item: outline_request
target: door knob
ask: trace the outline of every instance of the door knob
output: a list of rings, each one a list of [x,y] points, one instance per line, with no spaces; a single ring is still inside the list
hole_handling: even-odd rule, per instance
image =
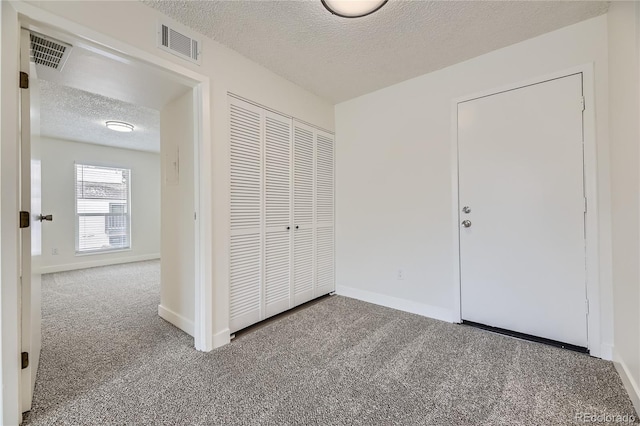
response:
[[[470,207],[466,206],[465,205],[462,209],[462,212],[466,214],[469,214],[471,211]]]
[[[37,220],[42,221],[40,222],[47,221],[51,221],[53,220],[53,216],[51,214],[47,215],[43,215],[41,214],[37,216]]]
[[[462,225],[466,228],[469,228],[471,225],[472,224],[471,221],[467,220],[463,220],[465,221],[462,221]]]

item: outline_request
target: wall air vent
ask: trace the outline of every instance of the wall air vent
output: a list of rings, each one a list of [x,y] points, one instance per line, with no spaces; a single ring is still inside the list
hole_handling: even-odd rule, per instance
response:
[[[199,65],[201,62],[201,45],[200,41],[190,36],[184,34],[184,31],[178,31],[165,23],[158,23],[158,46],[159,48]]]
[[[72,47],[71,45],[41,34],[33,32],[30,33],[31,51],[30,56],[32,62],[61,71],[67,60]]]

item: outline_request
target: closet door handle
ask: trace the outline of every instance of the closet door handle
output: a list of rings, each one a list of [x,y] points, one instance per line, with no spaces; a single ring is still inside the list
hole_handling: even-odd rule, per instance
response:
[[[286,229],[289,230],[290,230],[290,226],[287,226]]]
[[[299,229],[299,226],[297,225],[296,224],[295,229]]]

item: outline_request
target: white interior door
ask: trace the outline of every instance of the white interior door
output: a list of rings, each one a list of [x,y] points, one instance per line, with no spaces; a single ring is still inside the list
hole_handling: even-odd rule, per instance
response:
[[[39,263],[41,256],[41,222],[39,218],[41,214],[41,188],[39,146],[39,95],[35,64],[30,62],[30,36],[28,31],[21,30],[21,71],[29,75],[29,87],[21,89],[21,122],[20,183],[21,187],[20,196],[21,211],[30,212],[30,226],[21,230],[21,266],[20,270],[21,280],[20,310],[21,320],[21,352],[28,354],[28,365],[21,370],[21,412],[30,411],[41,348],[41,277],[39,272]]]
[[[315,217],[316,229],[315,252],[315,296],[322,296],[335,290],[334,269],[334,152],[334,138],[331,134],[316,130],[316,154]]]
[[[302,123],[294,121],[294,134],[293,139],[294,163],[294,222],[293,277],[294,281],[292,287],[295,306],[313,299],[314,295],[314,148],[314,129]]]
[[[283,312],[291,307],[291,216],[291,119],[269,111],[264,111],[265,119],[264,161],[265,171],[265,246],[264,277],[265,287],[264,292],[265,318]]]
[[[585,258],[585,202],[583,184],[583,135],[582,74],[565,77],[465,102],[458,105],[458,120],[461,292],[462,319],[588,348]]]
[[[263,241],[262,234],[263,186],[262,149],[263,127],[262,110],[253,105],[230,97],[230,170],[231,198],[230,223],[231,227],[230,246],[230,331],[234,332],[257,322],[263,318],[262,309],[263,298],[262,289],[262,247]]]

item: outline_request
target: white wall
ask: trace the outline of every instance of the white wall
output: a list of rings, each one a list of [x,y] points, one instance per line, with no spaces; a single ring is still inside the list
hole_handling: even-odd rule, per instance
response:
[[[159,258],[160,254],[160,154],[154,153],[115,148],[86,143],[81,143],[43,137],[41,141],[42,163],[42,214],[53,214],[54,222],[43,222],[42,241],[42,272],[46,273],[104,265]],[[101,254],[75,255],[75,175],[74,164],[76,163],[119,167],[131,169],[131,250]],[[55,247],[58,251],[58,256],[51,253]]]
[[[337,292],[446,320],[452,320],[454,297],[454,272],[452,192],[451,107],[453,99],[593,62],[595,66],[595,88],[597,125],[599,206],[601,218],[600,228],[602,333],[604,352],[609,352],[613,340],[612,331],[610,247],[610,228],[608,130],[607,17],[601,16],[481,56],[459,64],[336,105],[336,189]],[[397,270],[404,269],[405,279],[397,280]]]
[[[612,2],[608,13],[610,113],[611,173],[612,199],[612,232],[615,345],[614,359],[636,408],[640,413],[640,135],[640,69],[638,61],[638,39],[640,7],[636,2]]]
[[[160,315],[189,334],[194,335],[195,283],[194,271],[195,257],[194,185],[193,118],[193,93],[189,91],[164,107],[161,113],[162,192],[162,243],[161,248],[162,262]]]

